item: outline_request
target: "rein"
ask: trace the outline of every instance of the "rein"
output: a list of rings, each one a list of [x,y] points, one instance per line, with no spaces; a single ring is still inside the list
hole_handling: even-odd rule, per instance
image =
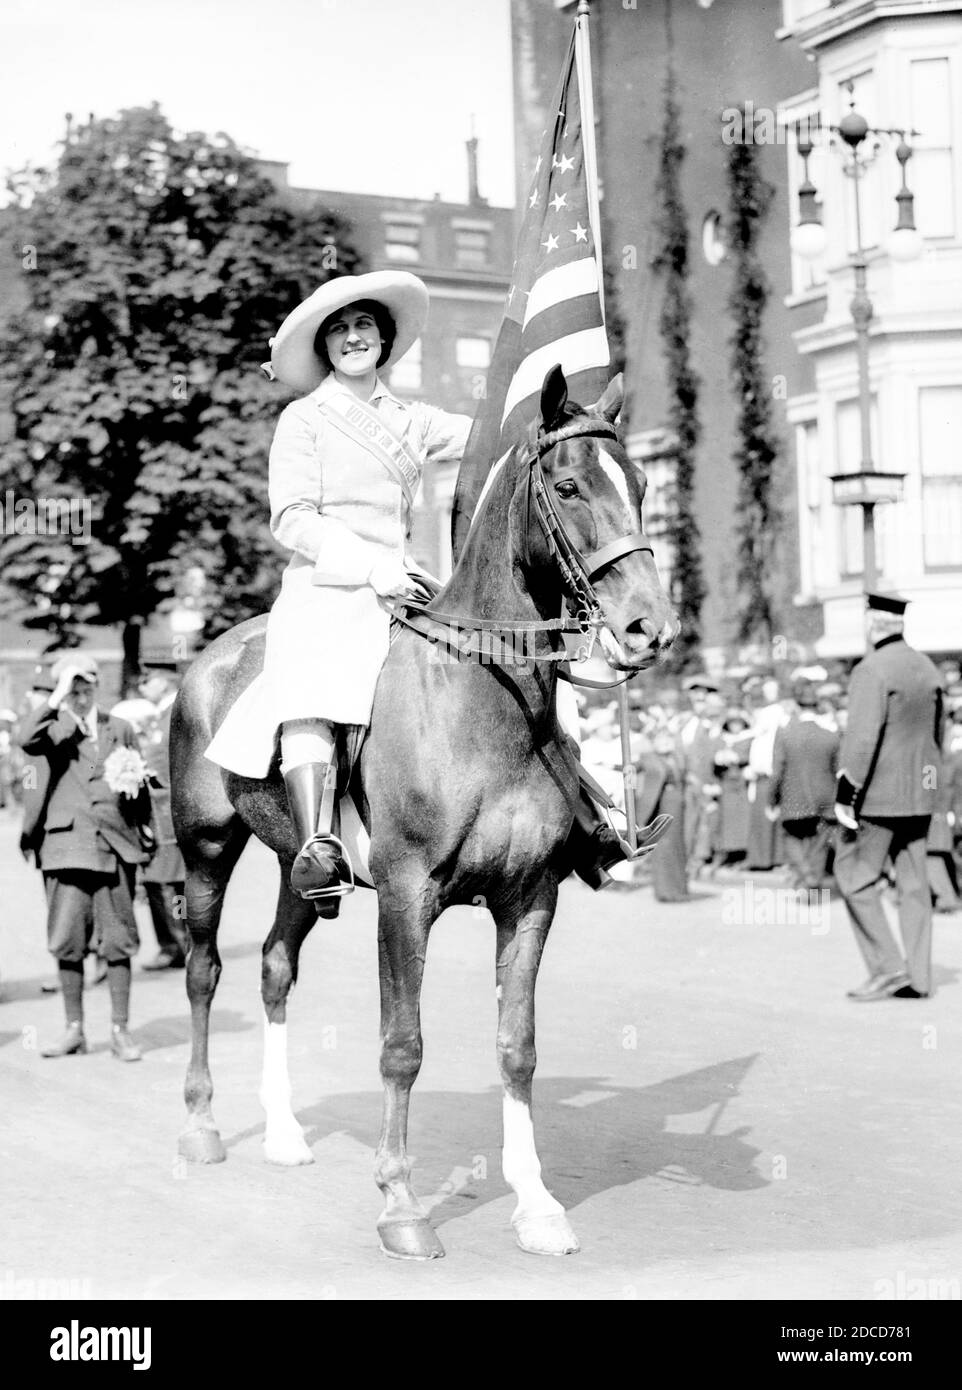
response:
[[[525,507],[526,521],[523,559],[530,564],[531,513],[533,509],[551,557],[559,570],[568,596],[576,603],[576,619],[564,618],[530,621],[486,619],[450,614],[427,608],[427,602],[405,599],[390,611],[401,623],[431,640],[445,642],[461,656],[481,658],[478,654],[463,651],[455,634],[449,638],[433,630],[436,626],[451,627],[463,631],[505,635],[556,634],[580,634],[588,639],[573,656],[565,650],[525,654],[524,660],[551,662],[581,661],[590,656],[598,630],[606,625],[603,608],[591,581],[627,554],[646,551],[653,554],[653,547],[642,531],[619,537],[584,557],[574,544],[556,508],[540,461],[565,440],[581,437],[618,439],[614,426],[598,420],[573,420],[557,429],[541,433],[523,462],[527,466]],[[594,681],[559,670],[559,677],[574,684],[600,689],[621,685],[638,673],[632,672],[612,682]],[[401,609],[407,609],[414,617],[407,617]]]

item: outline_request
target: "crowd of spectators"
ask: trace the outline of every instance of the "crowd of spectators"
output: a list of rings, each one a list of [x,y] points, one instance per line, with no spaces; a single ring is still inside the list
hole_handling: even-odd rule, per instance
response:
[[[831,886],[837,753],[847,716],[847,676],[816,664],[794,668],[777,677],[770,672],[713,676],[703,673],[633,691],[629,702],[631,777],[638,825],[667,810],[674,817],[673,826],[634,882],[650,874],[661,901],[687,901],[690,881],[781,869],[797,889],[809,891]],[[928,835],[929,880],[936,912],[962,910],[962,673],[955,662],[942,664],[946,721],[938,801]],[[625,778],[618,701],[602,703],[581,701],[582,758],[591,773],[623,810],[625,806]]]

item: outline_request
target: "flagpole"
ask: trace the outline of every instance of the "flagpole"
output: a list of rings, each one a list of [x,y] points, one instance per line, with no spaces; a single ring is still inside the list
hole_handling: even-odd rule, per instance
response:
[[[590,0],[579,0],[576,21],[575,50],[582,123],[582,133],[589,219],[593,236],[599,284],[599,295],[603,321],[605,316],[605,307],[600,209],[595,132],[595,124],[589,32]]]
[[[589,30],[590,0],[579,0],[576,22],[575,46],[582,120],[582,131],[589,219],[594,241],[602,318],[605,318],[605,305],[601,227]],[[631,758],[630,712],[626,686],[621,684],[618,695],[623,775],[628,842],[634,850],[637,846],[637,831],[634,769]]]
[[[618,688],[623,780],[624,785],[627,828],[627,839],[633,850],[637,847],[637,829],[635,795],[635,770],[632,760],[630,734],[630,712],[626,684],[622,683]]]

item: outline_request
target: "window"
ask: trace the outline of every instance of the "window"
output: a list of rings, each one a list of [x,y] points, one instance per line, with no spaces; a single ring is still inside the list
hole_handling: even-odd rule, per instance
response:
[[[487,338],[476,336],[460,336],[456,339],[455,350],[455,359],[462,388],[476,401],[483,399],[485,393],[486,379],[491,357],[491,343]]]
[[[837,581],[837,573],[832,572],[832,554],[826,538],[823,503],[825,486],[822,462],[819,449],[818,428],[816,421],[806,421],[796,428],[796,446],[800,495],[799,513],[802,532],[801,538],[802,586],[807,591],[822,589]]]
[[[721,216],[717,211],[711,210],[705,217],[702,227],[702,249],[705,260],[711,266],[718,266],[725,257],[727,250],[723,224]]]
[[[392,389],[400,392],[417,391],[422,387],[422,364],[421,341],[417,340],[400,359],[391,367],[390,384]]]
[[[910,64],[910,79],[912,126],[921,133],[910,138],[914,153],[906,168],[908,185],[915,195],[916,223],[922,236],[928,238],[953,237],[955,233],[953,152],[951,143],[952,109],[949,58],[915,59]]]
[[[958,446],[962,435],[962,386],[922,388],[919,393],[920,458],[922,487],[923,555],[926,569],[960,568],[960,538],[962,534],[962,455]]]
[[[858,399],[838,403],[836,410],[836,472],[860,472],[862,459],[860,410]],[[836,508],[840,514],[839,572],[842,578],[849,578],[863,573],[864,566],[863,509],[857,505],[841,505]],[[883,529],[875,524],[877,572],[881,575],[885,568],[885,546]],[[881,467],[875,454],[876,442],[878,437],[876,403],[873,396],[870,423],[872,443],[873,467],[877,470]]]
[[[411,219],[401,216],[389,215],[385,220],[385,254],[389,260],[400,263],[417,263],[421,258],[421,225],[419,219]]]
[[[462,336],[456,339],[456,361],[459,368],[474,370],[486,370],[490,364],[491,352],[490,342],[487,338]]]
[[[490,260],[490,239],[491,229],[489,224],[455,220],[452,224],[454,232],[456,265],[461,269],[482,269],[488,267]]]

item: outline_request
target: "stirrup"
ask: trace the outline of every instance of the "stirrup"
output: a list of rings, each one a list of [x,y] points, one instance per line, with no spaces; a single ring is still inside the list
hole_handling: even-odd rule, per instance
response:
[[[600,856],[598,862],[601,868],[606,870],[621,862],[634,862],[649,854],[656,846],[674,819],[670,814],[664,813],[655,818],[649,825],[638,828],[636,832],[637,846],[633,849],[628,841],[612,826],[608,826],[613,838]]]
[[[342,841],[335,835],[328,833],[319,833],[311,837],[302,848],[297,857],[291,871],[291,887],[305,901],[314,901],[341,897],[353,892],[355,888],[355,882],[352,864]],[[300,888],[295,884],[295,874],[298,861],[314,846],[329,847],[333,852],[333,867],[335,880],[325,885],[316,887]]]
[[[667,813],[660,814],[647,826],[638,828],[636,832],[637,846],[633,851],[629,844],[625,841],[626,857],[630,860],[635,860],[649,853],[658,843],[673,821],[673,816]]]

